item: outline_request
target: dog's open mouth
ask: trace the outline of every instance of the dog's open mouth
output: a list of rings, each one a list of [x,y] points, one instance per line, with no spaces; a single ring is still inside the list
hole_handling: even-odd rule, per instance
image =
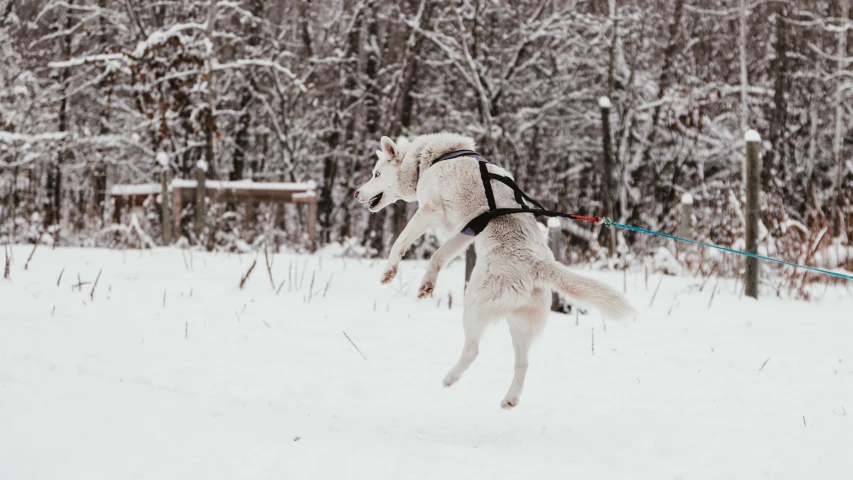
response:
[[[379,194],[373,197],[369,202],[369,207],[372,209],[376,207],[380,202],[382,200],[383,194],[384,193],[379,193]]]

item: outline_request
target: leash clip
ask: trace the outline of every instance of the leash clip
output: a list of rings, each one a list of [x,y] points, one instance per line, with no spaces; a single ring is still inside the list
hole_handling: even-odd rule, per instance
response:
[[[596,225],[603,225],[607,228],[611,228],[612,226],[612,221],[610,218],[606,217],[601,217],[596,223]]]

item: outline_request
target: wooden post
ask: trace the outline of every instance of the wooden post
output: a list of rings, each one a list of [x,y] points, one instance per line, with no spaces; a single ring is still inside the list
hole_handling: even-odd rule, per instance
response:
[[[680,214],[678,226],[677,235],[683,238],[690,238],[691,236],[692,219],[693,211],[693,196],[689,193],[684,193],[681,198],[680,207]],[[678,258],[679,250],[679,242],[675,242],[676,246],[676,255]]]
[[[470,280],[472,273],[474,267],[476,262],[476,255],[475,250],[473,242],[466,250],[465,261],[465,278],[464,287],[467,291],[467,286]]]
[[[681,208],[678,232],[678,236],[685,238],[690,238],[691,234],[693,207],[693,196],[689,193],[684,193],[681,198]]]
[[[195,219],[195,233],[196,241],[199,242],[204,223],[205,205],[205,179],[208,166],[207,162],[201,160],[197,163],[196,174],[197,183],[196,190]]]
[[[316,242],[315,235],[317,212],[317,200],[316,196],[311,198],[308,204],[308,221],[307,230],[309,246],[309,251],[313,253],[316,249]]]
[[[548,239],[549,247],[554,255],[556,261],[560,263],[566,263],[565,250],[566,244],[566,240],[561,228],[561,223],[559,219],[553,217],[548,219],[547,225],[548,227]],[[551,311],[565,313],[567,313],[560,295],[556,292],[552,292],[552,298]]]
[[[181,236],[181,228],[182,202],[181,189],[173,186],[172,189],[172,218],[173,226],[172,230],[177,241]]]
[[[161,221],[163,240],[163,245],[169,245],[172,240],[172,224],[170,216],[170,198],[168,186],[168,174],[169,160],[167,155],[162,151],[157,154],[156,160],[161,167],[161,193],[160,197]]]
[[[744,181],[746,190],[745,233],[745,247],[747,253],[758,254],[758,227],[760,203],[759,199],[761,162],[760,158],[761,140],[759,133],[754,130],[750,130],[745,133],[746,149],[746,164]],[[758,299],[758,289],[759,267],[757,259],[748,257],[746,261],[745,284],[745,295]]]
[[[612,144],[609,115],[612,104],[608,97],[604,96],[599,99],[602,118],[603,142],[604,163],[603,168],[604,181],[603,184],[603,198],[605,206],[605,216],[613,219],[614,215],[613,200],[615,188],[613,179],[614,165],[612,150]],[[608,254],[611,259],[614,255],[616,246],[616,237],[614,228],[608,228]]]
[[[113,223],[117,224],[121,224],[121,212],[124,205],[124,197],[116,195],[112,197],[114,200]]]
[[[170,196],[168,188],[168,174],[165,168],[161,170],[161,187],[160,204],[162,221],[161,221],[164,246],[171,244],[172,238],[172,222],[170,216],[171,211],[170,204]]]

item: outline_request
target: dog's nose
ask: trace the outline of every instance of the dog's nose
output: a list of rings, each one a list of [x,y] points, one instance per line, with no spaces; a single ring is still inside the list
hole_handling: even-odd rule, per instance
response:
[[[356,191],[354,194],[354,198],[358,199],[359,197],[359,191]]]

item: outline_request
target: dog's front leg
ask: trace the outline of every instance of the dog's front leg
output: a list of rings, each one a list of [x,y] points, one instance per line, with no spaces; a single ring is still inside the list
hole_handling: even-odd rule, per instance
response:
[[[438,274],[449,262],[455,258],[466,248],[473,242],[475,237],[461,233],[457,233],[437,249],[431,258],[427,266],[427,270],[420,286],[418,294],[418,298],[423,298],[431,294],[434,290]]]
[[[399,263],[411,243],[425,232],[427,228],[437,220],[437,215],[436,208],[430,204],[424,204],[418,209],[394,243],[391,248],[387,264],[380,280],[382,284],[386,284],[392,280],[396,275]]]

